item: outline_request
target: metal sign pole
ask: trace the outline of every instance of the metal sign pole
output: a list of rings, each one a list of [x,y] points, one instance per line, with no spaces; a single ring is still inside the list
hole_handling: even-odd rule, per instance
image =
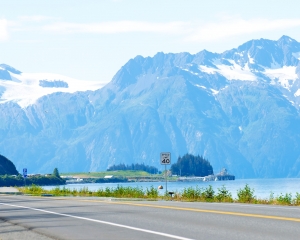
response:
[[[166,191],[166,197],[167,195],[167,175],[166,164],[165,167],[165,177]]]
[[[171,163],[171,153],[169,152],[162,152],[160,155],[160,161],[162,165],[165,165],[165,177],[166,193],[166,197],[168,193],[167,188],[167,170],[166,165],[170,165]]]
[[[27,172],[27,168],[23,168],[23,172],[24,184],[25,188],[26,186],[26,182]]]

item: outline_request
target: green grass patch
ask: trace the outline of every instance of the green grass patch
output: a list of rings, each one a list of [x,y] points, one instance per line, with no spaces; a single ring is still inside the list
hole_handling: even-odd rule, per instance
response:
[[[191,187],[187,187],[181,192],[175,192],[172,198],[172,200],[181,201],[218,202],[239,203],[262,204],[287,205],[296,206],[300,206],[300,194],[296,193],[294,197],[291,193],[282,194],[275,196],[271,191],[269,199],[259,199],[254,194],[254,189],[251,189],[247,183],[244,188],[238,190],[236,199],[233,198],[231,193],[223,186],[215,191],[210,184],[207,188]],[[41,196],[47,194],[55,196],[70,196],[93,197],[103,197],[126,198],[136,198],[154,200],[158,200],[162,199],[167,200],[171,200],[169,195],[159,195],[159,189],[152,187],[144,189],[141,187],[126,187],[119,185],[116,187],[108,187],[94,191],[89,190],[86,186],[78,190],[66,188],[65,186],[61,188],[57,187],[50,190],[46,190],[39,186],[33,185],[29,186],[18,188],[21,193]]]
[[[95,172],[80,172],[62,173],[59,175],[64,176],[75,176],[83,178],[102,178],[108,175],[112,175],[116,177],[125,177],[123,178],[130,177],[159,177],[163,175],[159,174],[151,174],[144,171],[126,170],[116,170],[118,171],[113,171]]]

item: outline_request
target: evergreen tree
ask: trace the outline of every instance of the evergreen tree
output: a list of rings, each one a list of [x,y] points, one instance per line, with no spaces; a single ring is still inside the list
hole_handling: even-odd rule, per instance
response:
[[[172,174],[175,174],[183,176],[202,176],[200,177],[207,176],[213,174],[213,169],[208,160],[205,159],[201,156],[195,156],[190,154],[186,154],[182,157],[179,156],[177,163],[171,165],[171,168]]]
[[[53,173],[52,175],[58,178],[60,178],[59,172],[57,168],[54,168]]]

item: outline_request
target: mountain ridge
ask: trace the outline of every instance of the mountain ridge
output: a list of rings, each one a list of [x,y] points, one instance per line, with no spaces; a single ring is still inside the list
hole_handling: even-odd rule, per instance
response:
[[[300,51],[300,43],[284,35],[277,41],[262,39],[249,41],[236,48],[220,53],[211,53],[205,50],[195,54],[183,53],[158,53],[152,57],[137,56],[127,62],[103,88],[93,91],[68,93],[58,92],[39,98],[32,104],[22,109],[18,104],[7,102],[0,104],[0,118],[5,119],[0,125],[0,147],[10,159],[18,158],[16,166],[27,165],[35,171],[48,171],[58,166],[61,172],[91,171],[103,170],[112,165],[122,163],[142,163],[159,167],[159,152],[170,151],[174,160],[186,153],[201,155],[210,161],[215,170],[225,167],[239,178],[268,177],[300,177],[300,150],[299,107],[300,103],[299,60],[295,57]],[[19,147],[19,151],[13,150],[15,146]]]

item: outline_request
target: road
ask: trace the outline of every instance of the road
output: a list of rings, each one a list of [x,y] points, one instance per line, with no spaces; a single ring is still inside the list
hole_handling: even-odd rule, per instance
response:
[[[220,203],[196,203],[168,201],[124,201],[102,198],[91,198],[67,197],[63,198],[49,197],[40,197],[0,195],[0,240],[11,239],[86,239],[128,239],[132,240],[149,239],[228,239],[232,240],[237,239],[300,239],[300,207]]]

